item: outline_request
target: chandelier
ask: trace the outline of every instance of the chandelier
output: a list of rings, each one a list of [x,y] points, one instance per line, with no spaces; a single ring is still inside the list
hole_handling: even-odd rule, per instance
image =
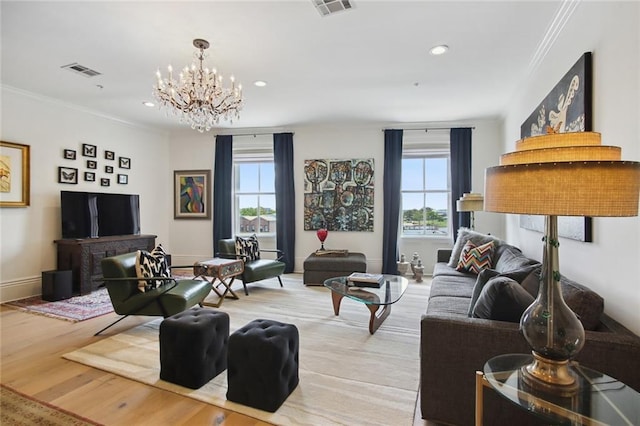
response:
[[[239,112],[242,108],[242,88],[240,84],[236,86],[234,77],[230,76],[231,88],[222,87],[222,76],[214,69],[203,68],[204,51],[209,47],[209,42],[202,39],[194,39],[193,44],[198,50],[194,55],[198,63],[192,63],[191,67],[185,67],[179,74],[178,79],[174,78],[172,66],[168,65],[168,77],[163,79],[159,69],[156,74],[157,80],[153,93],[154,97],[159,100],[161,107],[167,107],[167,113],[178,117],[180,121],[190,124],[191,128],[201,132],[208,131],[217,124],[221,118],[232,123],[234,118],[239,118]]]

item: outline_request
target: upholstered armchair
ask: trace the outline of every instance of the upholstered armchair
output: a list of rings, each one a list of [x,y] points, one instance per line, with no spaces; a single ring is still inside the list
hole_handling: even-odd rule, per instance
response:
[[[242,280],[242,282],[246,296],[248,295],[247,284],[258,281],[270,278],[277,278],[281,287],[283,287],[280,275],[284,272],[285,264],[279,260],[284,256],[282,251],[275,249],[260,249],[256,246],[253,256],[243,253],[236,252],[236,238],[218,240],[218,246],[219,252],[215,255],[218,257],[232,259],[244,259],[244,273],[238,277]],[[276,253],[277,259],[264,259],[260,257],[260,253]]]
[[[97,335],[130,315],[157,316],[168,317],[202,303],[211,290],[211,284],[204,280],[196,280],[159,276],[145,278],[145,282],[164,283],[155,288],[142,292],[139,287],[140,279],[137,275],[136,268],[136,252],[132,252],[102,259],[101,263],[103,274],[102,280],[106,287],[115,312],[123,316],[95,334]]]

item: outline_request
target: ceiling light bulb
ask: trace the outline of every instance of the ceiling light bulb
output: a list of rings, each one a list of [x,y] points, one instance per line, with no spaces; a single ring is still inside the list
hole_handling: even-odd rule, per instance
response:
[[[446,53],[448,50],[449,49],[447,45],[440,45],[433,47],[430,51],[430,53],[433,55],[440,55]]]
[[[142,104],[148,107],[154,107],[155,105],[155,104],[149,101],[143,101]]]
[[[261,80],[258,80],[254,82],[254,85],[258,87],[264,87],[268,84],[266,82]]]

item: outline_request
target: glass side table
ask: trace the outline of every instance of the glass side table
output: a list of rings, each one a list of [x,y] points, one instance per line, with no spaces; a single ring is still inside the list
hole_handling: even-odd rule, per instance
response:
[[[483,391],[485,386],[494,390],[500,395],[520,407],[546,421],[564,425],[640,425],[640,394],[620,381],[597,371],[582,366],[575,362],[570,363],[570,370],[578,379],[578,390],[570,396],[562,396],[530,386],[523,379],[521,368],[532,362],[532,355],[522,354],[507,354],[494,357],[485,363],[483,372],[476,372],[476,425],[482,425],[483,406]]]

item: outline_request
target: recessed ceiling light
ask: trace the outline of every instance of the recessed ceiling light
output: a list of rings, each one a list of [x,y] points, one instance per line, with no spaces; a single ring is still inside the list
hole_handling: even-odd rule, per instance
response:
[[[265,87],[267,84],[267,82],[260,80],[258,80],[253,83],[253,84],[258,87]]]
[[[439,45],[432,48],[431,47],[430,53],[433,55],[441,55],[447,52],[449,48],[448,47],[447,45]]]
[[[148,107],[153,107],[156,105],[152,102],[148,101],[143,101],[142,104]]]

